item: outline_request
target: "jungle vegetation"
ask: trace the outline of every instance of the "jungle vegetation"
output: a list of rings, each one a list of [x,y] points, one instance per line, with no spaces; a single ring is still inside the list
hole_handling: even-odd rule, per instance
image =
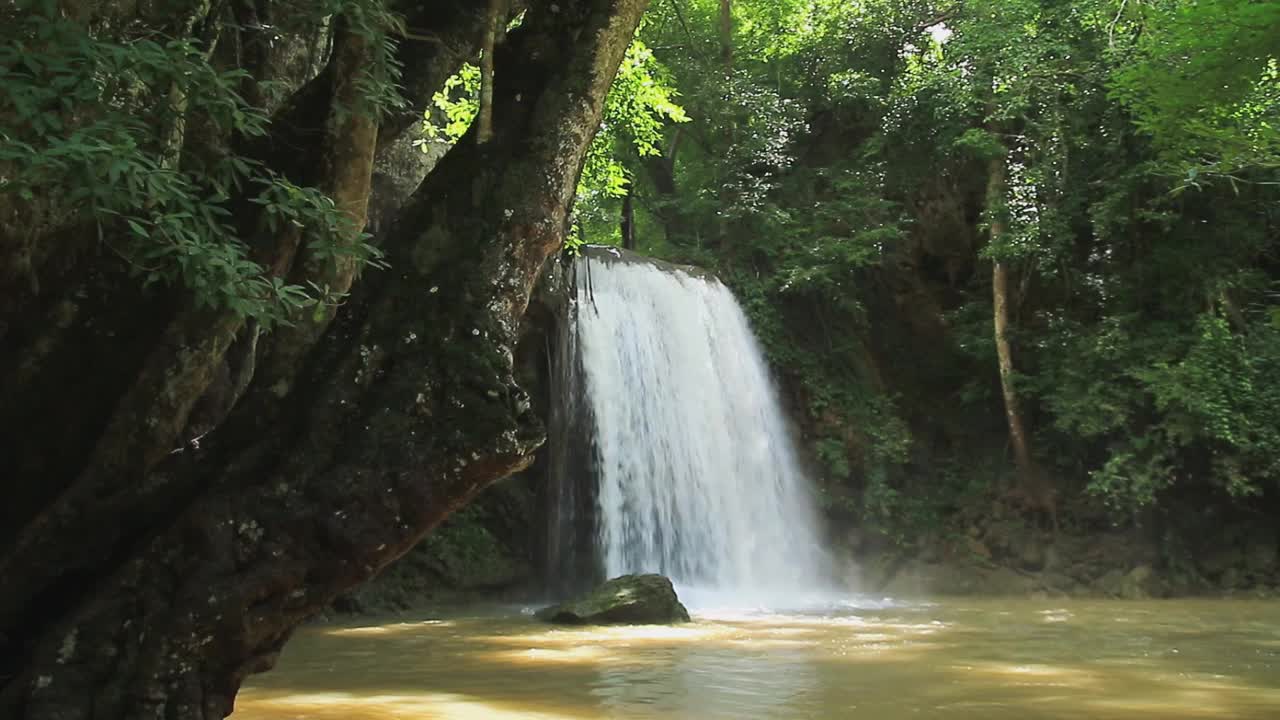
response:
[[[1168,501],[1271,514],[1280,476],[1280,5],[1243,0],[1129,2],[1052,0],[711,2],[655,3],[638,37],[653,54],[648,81],[682,110],[667,113],[661,143],[620,123],[605,128],[615,168],[585,192],[575,211],[581,237],[712,267],[738,291],[807,425],[825,473],[825,496],[834,513],[889,527],[932,523],[978,495],[996,493],[1055,522],[1060,495],[1109,509],[1113,520],[1129,521]]]
[[[1246,0],[339,0],[300,4],[281,0],[11,0],[0,8],[0,448],[7,479],[0,521],[0,716],[30,718],[224,717],[246,675],[269,667],[295,625],[394,560],[489,484],[530,464],[545,432],[512,368],[522,318],[542,262],[585,242],[618,244],[711,269],[733,287],[748,311],[817,459],[829,514],[900,536],[997,497],[1055,528],[1079,526],[1099,507],[1115,522],[1136,522],[1179,507],[1274,518],[1280,487],[1280,3]]]

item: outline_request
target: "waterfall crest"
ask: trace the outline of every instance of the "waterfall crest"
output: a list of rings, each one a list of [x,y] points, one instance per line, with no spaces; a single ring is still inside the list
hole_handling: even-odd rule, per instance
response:
[[[608,577],[633,572],[659,572],[670,576],[682,591],[721,593],[737,602],[776,604],[822,585],[827,573],[817,531],[817,515],[761,351],[735,298],[719,280],[610,255],[606,250],[580,262],[576,283],[575,353],[594,451],[596,552]]]

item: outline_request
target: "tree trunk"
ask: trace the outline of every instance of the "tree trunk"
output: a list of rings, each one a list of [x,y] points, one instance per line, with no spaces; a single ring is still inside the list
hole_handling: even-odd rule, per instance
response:
[[[480,81],[478,113],[476,119],[477,128],[476,141],[482,144],[490,141],[492,137],[493,115],[494,55],[501,24],[505,18],[502,8],[503,0],[488,0],[488,5],[480,61]]]
[[[372,63],[372,50],[367,39],[350,29],[340,18],[334,36],[331,64],[333,77],[328,78],[331,109],[320,138],[323,161],[318,185],[333,201],[346,222],[343,245],[350,248],[360,241],[367,222],[374,161],[379,131],[377,122],[366,113],[353,112],[361,103],[360,88]],[[295,281],[322,289],[333,300],[299,316],[292,325],[279,328],[272,339],[269,353],[262,364],[262,385],[274,387],[277,394],[286,390],[293,371],[321,338],[335,317],[337,304],[351,290],[359,265],[353,255],[340,255],[316,259],[304,247],[295,263]]]
[[[436,168],[406,205],[384,242],[392,269],[361,284],[306,358],[288,396],[266,426],[254,403],[240,403],[200,450],[179,453],[147,476],[90,467],[113,500],[104,506],[81,502],[63,530],[85,550],[52,576],[25,586],[7,585],[0,634],[0,715],[7,718],[221,718],[228,714],[243,678],[269,667],[293,628],[341,592],[378,572],[489,483],[527,465],[542,439],[541,426],[512,375],[512,349],[537,269],[559,246],[585,153],[600,120],[604,97],[646,5],[645,0],[551,0],[531,3],[523,25],[495,55],[493,138],[488,143],[462,142]],[[31,526],[29,548],[66,544],[67,537],[42,538],[39,526]],[[371,138],[357,149],[360,179],[365,175]],[[0,563],[30,564],[5,547]],[[359,185],[359,180],[330,188],[338,195]],[[136,433],[156,431],[141,418]],[[349,212],[361,214],[358,191]],[[359,126],[346,131],[369,138]]]
[[[126,541],[131,512],[137,505],[151,511],[151,497],[174,492],[170,484],[183,478],[163,477],[149,483],[124,483],[124,478],[145,476],[180,444],[193,412],[226,366],[226,353],[246,324],[244,317],[228,309],[210,310],[187,306],[176,315],[150,353],[132,385],[124,392],[77,479],[19,532],[13,547],[0,556],[0,573],[17,587],[29,588],[34,593],[55,592],[58,576],[106,561],[115,541]],[[377,127],[371,118],[342,110],[358,103],[355,87],[367,64],[364,39],[339,27],[330,71],[316,79],[331,107],[319,157],[322,170],[294,173],[318,182],[349,221],[348,235],[353,240],[363,228]],[[278,332],[272,345],[293,364],[314,346],[332,318],[331,308],[323,307]],[[282,276],[293,263],[298,246],[298,230],[289,224],[278,236],[267,238],[259,249],[259,260]],[[342,294],[354,279],[355,261],[348,256],[305,264],[313,282]],[[74,531],[90,513],[113,516],[116,522],[104,525],[96,542],[86,546]],[[25,598],[14,596],[0,598],[0,626],[17,613]],[[292,367],[272,355],[267,368]],[[283,369],[270,379],[278,382],[284,375]]]
[[[998,249],[993,264],[992,286],[994,317],[994,334],[1002,393],[1011,446],[1019,474],[1025,474],[1030,465],[1031,459],[1018,395],[1013,381],[1014,369],[1012,348],[1008,337],[1010,324],[1010,307],[1009,274],[1007,262],[1001,257],[998,246],[1006,240],[1007,228],[1005,217],[1007,182],[1006,158],[1002,155],[989,161],[986,200],[991,245]]]
[[[630,183],[622,201],[620,223],[620,228],[622,247],[629,250],[635,250],[635,228],[634,195],[633,187]]]
[[[1056,500],[1054,490],[1034,459],[1030,449],[1027,429],[1019,395],[1015,386],[1013,351],[1009,336],[1011,324],[1009,276],[1008,264],[1001,256],[998,247],[1005,239],[1007,228],[1004,212],[1007,184],[1006,158],[1002,155],[989,161],[986,205],[989,216],[990,241],[997,249],[993,262],[992,282],[994,334],[1003,402],[1018,479],[1018,494],[1029,508],[1046,512],[1056,533],[1057,527]]]
[[[735,91],[733,71],[733,45],[732,0],[720,0],[718,24],[720,47],[720,59],[724,73],[726,101],[731,102]],[[721,248],[733,250],[729,243],[730,224],[728,220],[730,206],[734,204],[736,194],[732,188],[734,183],[725,178],[720,180],[719,199],[721,206],[717,221],[716,242]],[[727,146],[726,151],[730,157],[737,153],[738,119],[734,112],[730,112],[727,119],[724,139]],[[728,168],[730,173],[736,173],[740,171],[731,165]]]
[[[1031,462],[1031,456],[1026,438],[1026,432],[1019,400],[1013,381],[1012,349],[1008,337],[1009,320],[1008,303],[1008,270],[1006,262],[996,261],[993,265],[994,330],[1003,400],[1011,445],[1015,461],[1020,473],[1025,473]]]
[[[681,206],[675,175],[677,156],[683,131],[677,126],[673,131],[670,147],[660,155],[646,156],[641,161],[656,194],[653,205],[652,211],[663,226],[665,238],[669,243],[690,231],[689,222]]]
[[[733,29],[732,14],[732,0],[720,0],[719,7],[718,27],[719,33],[721,63],[727,73],[731,73],[733,64],[733,44],[732,33]]]

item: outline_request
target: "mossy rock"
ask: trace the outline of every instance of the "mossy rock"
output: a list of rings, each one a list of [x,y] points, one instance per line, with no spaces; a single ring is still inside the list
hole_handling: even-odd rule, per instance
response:
[[[577,625],[610,624],[664,624],[689,621],[690,617],[685,607],[680,603],[670,580],[659,574],[623,575],[607,581],[579,599],[545,608],[536,614],[537,619],[553,623]]]

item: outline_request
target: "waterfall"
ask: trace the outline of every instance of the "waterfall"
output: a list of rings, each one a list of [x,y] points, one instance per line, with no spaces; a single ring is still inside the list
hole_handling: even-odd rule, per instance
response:
[[[594,477],[596,553],[608,577],[634,572],[659,572],[670,576],[682,591],[721,593],[737,602],[777,604],[819,587],[827,574],[818,536],[816,511],[761,351],[733,294],[715,278],[599,249],[577,268],[574,348],[586,429],[592,445],[590,472]]]

